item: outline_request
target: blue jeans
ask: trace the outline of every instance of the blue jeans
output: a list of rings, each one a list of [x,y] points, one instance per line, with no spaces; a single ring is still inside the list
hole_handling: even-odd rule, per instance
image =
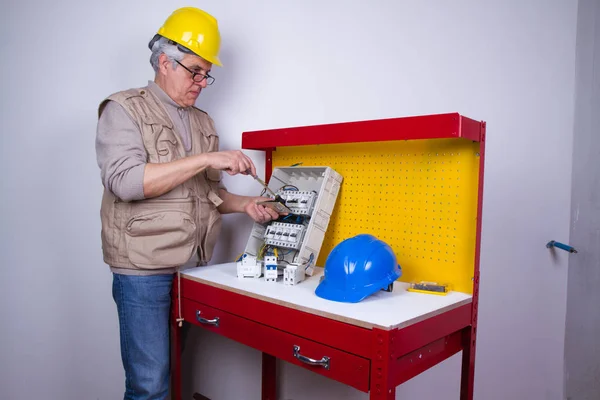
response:
[[[135,276],[113,274],[113,297],[117,307],[120,330],[120,341],[122,362],[125,370],[125,400],[158,400],[167,399],[169,395],[170,357],[170,336],[169,321],[173,275]]]

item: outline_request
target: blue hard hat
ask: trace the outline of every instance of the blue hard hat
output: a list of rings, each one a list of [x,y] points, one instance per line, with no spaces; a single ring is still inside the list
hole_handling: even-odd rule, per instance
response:
[[[369,234],[361,234],[345,240],[338,244],[328,256],[324,269],[324,276],[315,291],[316,296],[335,301],[354,303],[359,302],[368,296],[387,287],[402,275],[401,267],[398,265],[396,257],[390,246],[384,242]]]

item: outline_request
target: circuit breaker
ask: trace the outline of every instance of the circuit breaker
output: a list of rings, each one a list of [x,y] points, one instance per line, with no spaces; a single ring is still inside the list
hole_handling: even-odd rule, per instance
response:
[[[246,278],[262,278],[269,282],[277,281],[279,275],[278,271],[283,270],[283,285],[293,285],[299,283],[308,275],[312,275],[312,264],[318,257],[340,189],[343,177],[330,167],[303,167],[279,167],[274,169],[268,186],[277,195],[275,199],[264,198],[267,200],[278,200],[292,212],[287,215],[281,215],[278,220],[263,224],[255,222],[246,244],[243,257],[238,263],[238,276]],[[248,262],[255,263],[254,269],[249,268]],[[257,277],[255,271],[264,271]],[[249,257],[248,261],[242,262]]]
[[[300,215],[312,215],[314,203],[317,195],[316,191],[301,191],[279,190],[276,194],[280,196],[285,202],[284,204],[295,214]]]
[[[302,224],[277,222],[274,222],[266,229],[264,238],[267,245],[271,245],[277,247],[293,249],[297,250],[300,248],[306,227]]]
[[[264,273],[265,281],[270,282],[276,282],[278,275],[278,264],[276,256],[265,256],[264,259]]]

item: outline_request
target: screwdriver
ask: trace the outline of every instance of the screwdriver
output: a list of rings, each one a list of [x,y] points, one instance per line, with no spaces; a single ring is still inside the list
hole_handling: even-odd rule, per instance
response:
[[[252,171],[248,169],[246,172],[247,173],[250,175],[264,187],[275,199],[277,197],[275,193],[269,188],[268,188],[267,184],[256,175],[252,175],[251,172]]]
[[[283,206],[283,210],[275,209],[280,213],[284,212],[283,213],[287,214],[291,212],[286,206],[285,201],[281,196],[277,195],[269,188],[268,187],[264,181],[260,179],[257,175],[252,175],[251,171],[247,169],[246,174],[250,175],[264,187],[273,197],[273,201],[279,203]]]

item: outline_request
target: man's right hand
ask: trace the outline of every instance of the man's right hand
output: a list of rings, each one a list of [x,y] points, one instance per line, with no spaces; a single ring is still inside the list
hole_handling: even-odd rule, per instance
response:
[[[205,154],[208,159],[208,163],[211,168],[225,171],[230,175],[235,175],[239,173],[246,175],[250,170],[252,176],[256,176],[256,169],[251,159],[241,151],[237,150],[230,150],[228,151],[224,151],[205,153]]]

